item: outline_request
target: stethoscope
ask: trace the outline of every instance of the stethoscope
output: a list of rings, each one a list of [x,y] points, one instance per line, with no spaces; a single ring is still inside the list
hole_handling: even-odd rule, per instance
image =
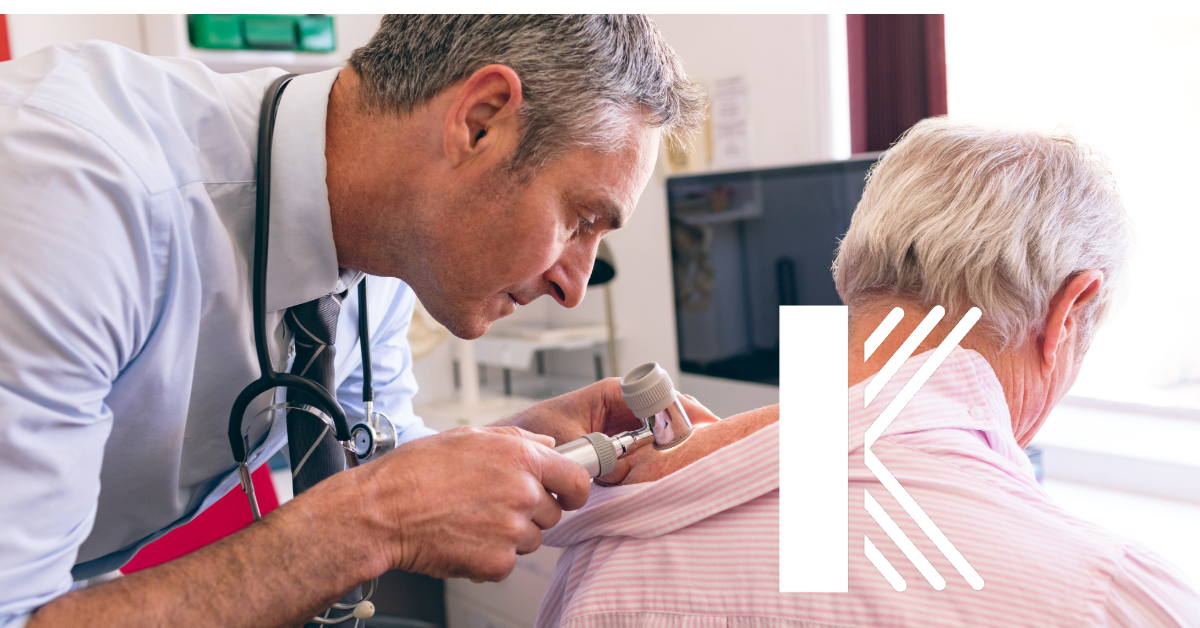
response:
[[[247,494],[254,520],[259,521],[261,516],[247,460],[249,446],[242,428],[244,415],[250,403],[260,395],[281,387],[299,389],[308,395],[309,404],[281,402],[269,406],[257,415],[282,411],[306,411],[331,427],[344,450],[348,469],[391,451],[396,446],[396,430],[389,417],[374,410],[372,370],[369,339],[366,282],[365,277],[358,283],[359,333],[363,370],[364,421],[350,428],[345,412],[333,395],[317,382],[292,374],[275,372],[268,354],[266,328],[266,277],[269,234],[269,210],[272,136],[279,101],[284,88],[297,74],[287,74],[276,79],[269,88],[261,107],[257,164],[256,227],[254,245],[253,294],[255,348],[261,375],[238,395],[231,411],[228,434],[243,491]],[[311,622],[325,625],[338,624],[355,618],[366,619],[374,613],[374,607],[369,601],[378,585],[375,578],[360,602],[350,604],[336,603],[329,610],[354,611],[336,618],[314,617]]]

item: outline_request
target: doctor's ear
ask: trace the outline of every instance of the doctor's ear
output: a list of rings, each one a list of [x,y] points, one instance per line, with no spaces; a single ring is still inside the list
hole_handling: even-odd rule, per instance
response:
[[[523,100],[521,82],[515,71],[508,66],[493,64],[479,69],[463,82],[447,113],[444,132],[444,151],[452,166],[456,167],[489,152],[497,160],[508,157],[508,153],[518,142],[521,130],[519,113]]]

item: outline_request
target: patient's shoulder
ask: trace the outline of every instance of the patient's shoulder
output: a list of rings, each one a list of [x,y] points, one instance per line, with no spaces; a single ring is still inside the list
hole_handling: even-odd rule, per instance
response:
[[[730,445],[737,443],[765,427],[777,424],[779,417],[779,406],[776,404],[727,418],[718,422],[697,427],[686,441],[672,449],[658,450],[651,446],[645,446],[625,458],[630,467],[621,484],[632,484],[659,480],[691,465]]]

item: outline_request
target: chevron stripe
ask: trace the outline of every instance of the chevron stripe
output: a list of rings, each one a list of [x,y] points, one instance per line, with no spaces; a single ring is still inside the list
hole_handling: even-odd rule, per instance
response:
[[[907,583],[894,567],[890,563],[887,559],[870,540],[865,534],[864,537],[864,553],[869,560],[892,586],[897,592],[901,592],[907,589]]]
[[[981,317],[981,309],[972,307],[915,373],[864,434],[864,461],[866,466],[903,508],[974,590],[981,590],[985,584],[982,578],[903,487],[870,448]],[[909,355],[944,315],[944,308],[935,306],[897,353],[903,352],[926,324],[933,320],[921,336],[909,349]],[[896,525],[867,493],[865,506],[906,555],[913,560],[904,544],[911,545],[911,541],[896,527],[903,542],[891,533],[872,509],[872,503],[891,524]],[[939,588],[936,581],[930,581],[935,589],[941,590],[945,585],[944,578]],[[922,566],[914,561],[920,571]],[[920,556],[914,545],[913,550]],[[928,564],[922,555],[921,560]]]
[[[864,453],[864,463],[891,494],[969,584],[976,590],[983,589],[984,581],[944,534],[920,507],[908,492],[904,489],[873,452],[868,449]]]
[[[926,579],[935,590],[943,590],[946,586],[946,581],[936,570],[901,529],[868,491],[864,490],[864,506],[867,511]]]
[[[950,353],[981,317],[981,311],[973,306],[966,314],[895,397],[865,433],[865,445],[868,449],[893,421]],[[937,313],[936,319],[930,326],[930,330],[944,314],[944,310],[938,305],[921,324],[923,326]],[[920,325],[913,333],[914,337],[921,329]]]
[[[291,316],[293,323],[315,342],[319,345],[325,346],[327,343],[322,342],[320,338],[307,329],[299,320],[294,311],[289,308],[288,313]]]
[[[892,309],[886,317],[864,343],[864,362],[868,360],[881,343],[889,336],[899,322],[903,319],[904,313],[902,308],[897,307]]]
[[[864,392],[864,408],[868,406],[882,389],[894,376],[905,362],[911,357],[915,350],[925,339],[943,317],[946,311],[940,306],[935,306],[909,336],[897,351],[885,364],[866,386]]]

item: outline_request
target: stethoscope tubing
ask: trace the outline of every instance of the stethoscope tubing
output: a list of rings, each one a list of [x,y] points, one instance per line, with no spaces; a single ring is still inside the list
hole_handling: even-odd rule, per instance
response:
[[[303,377],[275,371],[268,354],[266,327],[266,292],[270,207],[272,139],[278,105],[283,91],[296,74],[286,74],[273,81],[261,106],[256,171],[256,205],[252,293],[254,323],[253,327],[256,354],[261,376],[245,388],[236,398],[231,410],[228,432],[231,448],[256,521],[261,518],[247,464],[248,444],[242,430],[244,416],[249,405],[258,396],[279,387],[293,388],[308,393],[310,404],[294,408],[313,414],[332,426],[337,440],[344,444],[353,440],[345,411],[331,393],[318,383]],[[359,284],[360,336],[364,361],[364,401],[369,403],[373,398],[367,317],[365,277]],[[333,610],[352,610],[362,603],[370,608],[367,617],[374,613],[369,601],[377,587],[377,579],[372,579],[368,593],[359,602],[352,604],[335,603],[323,616],[311,618],[310,623],[325,625],[339,624],[356,618],[357,613],[335,618],[325,617]],[[357,462],[352,453],[347,456],[349,465]],[[274,404],[270,409],[280,406],[291,408],[296,405]]]
[[[337,440],[345,442],[351,440],[351,432],[344,409],[325,388],[312,380],[287,373],[278,373],[273,368],[268,353],[266,327],[266,286],[269,233],[272,140],[278,104],[284,89],[297,74],[286,74],[275,80],[268,89],[261,108],[256,175],[256,225],[254,245],[252,296],[254,315],[254,332],[256,355],[261,375],[238,395],[231,410],[228,432],[231,449],[236,462],[240,464],[245,463],[248,455],[247,446],[242,430],[244,415],[250,403],[260,395],[279,387],[295,388],[308,394],[313,405],[322,411],[332,420]],[[365,311],[365,304],[360,303],[360,310]]]

